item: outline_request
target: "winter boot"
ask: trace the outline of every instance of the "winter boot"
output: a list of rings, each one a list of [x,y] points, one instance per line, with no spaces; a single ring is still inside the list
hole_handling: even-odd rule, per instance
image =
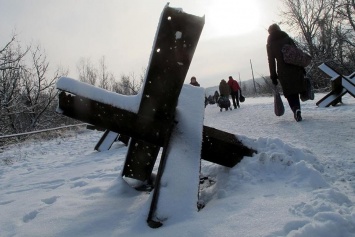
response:
[[[297,109],[294,113],[294,117],[297,122],[302,121],[301,112],[301,110]]]

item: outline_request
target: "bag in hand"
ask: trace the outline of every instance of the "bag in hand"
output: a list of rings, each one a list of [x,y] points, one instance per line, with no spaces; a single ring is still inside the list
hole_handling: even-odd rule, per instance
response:
[[[239,100],[240,102],[244,102],[245,100],[245,98],[242,94],[240,89],[240,93]]]
[[[240,102],[244,102],[245,101],[245,97],[242,95],[240,95],[240,99],[239,97]]]
[[[312,59],[311,56],[306,53],[305,53],[300,49],[293,45],[287,44],[285,44],[282,49],[283,57],[285,63],[303,67],[306,67],[310,64]]]
[[[309,100],[314,100],[314,92],[313,87],[312,85],[309,77],[305,77],[304,80],[305,85],[306,83],[306,88],[307,88],[305,92],[301,93],[300,94],[300,98],[303,102]]]
[[[274,97],[274,112],[276,116],[282,116],[284,114],[285,110],[280,94],[276,89],[276,88],[275,86]]]

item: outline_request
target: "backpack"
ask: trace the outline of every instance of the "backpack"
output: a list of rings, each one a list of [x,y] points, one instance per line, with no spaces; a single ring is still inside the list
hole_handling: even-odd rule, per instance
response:
[[[306,53],[305,53],[300,49],[295,46],[296,45],[285,44],[282,48],[283,60],[284,58],[285,63],[303,67],[307,67],[311,62],[312,59],[311,56]]]

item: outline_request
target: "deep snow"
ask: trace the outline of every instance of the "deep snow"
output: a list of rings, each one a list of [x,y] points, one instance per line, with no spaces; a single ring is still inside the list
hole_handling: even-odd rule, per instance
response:
[[[146,221],[152,193],[139,192],[129,187],[120,177],[127,148],[120,142],[115,142],[109,151],[97,152],[93,148],[103,133],[84,129],[74,134],[50,140],[40,140],[18,144],[7,148],[0,153],[0,160],[14,161],[10,164],[0,163],[0,236],[174,236],[244,236],[317,236],[328,237],[339,236],[346,237],[355,236],[355,144],[354,140],[355,122],[355,99],[347,94],[343,99],[344,105],[326,108],[319,108],[314,104],[325,94],[316,94],[315,100],[302,103],[302,115],[304,120],[298,123],[294,121],[291,111],[285,103],[286,112],[284,116],[276,117],[273,112],[273,97],[246,98],[240,109],[220,112],[216,105],[208,105],[205,110],[204,124],[235,134],[247,145],[252,147],[259,152],[252,157],[246,157],[233,168],[226,168],[202,160],[201,172],[216,181],[214,185],[204,188],[201,192],[201,197],[207,205],[200,211],[191,210],[192,215],[180,219],[175,216],[167,220],[160,229],[152,229],[147,226]],[[175,167],[183,172],[184,167]],[[178,203],[171,203],[172,207]]]

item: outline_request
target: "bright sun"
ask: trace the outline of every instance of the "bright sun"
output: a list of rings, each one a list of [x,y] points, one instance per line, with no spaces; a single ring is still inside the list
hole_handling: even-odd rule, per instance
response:
[[[206,34],[211,37],[222,37],[245,34],[254,30],[258,26],[259,22],[259,16],[260,14],[258,6],[254,0],[224,0],[222,1],[211,1],[211,2],[206,13],[206,21],[205,26]]]

